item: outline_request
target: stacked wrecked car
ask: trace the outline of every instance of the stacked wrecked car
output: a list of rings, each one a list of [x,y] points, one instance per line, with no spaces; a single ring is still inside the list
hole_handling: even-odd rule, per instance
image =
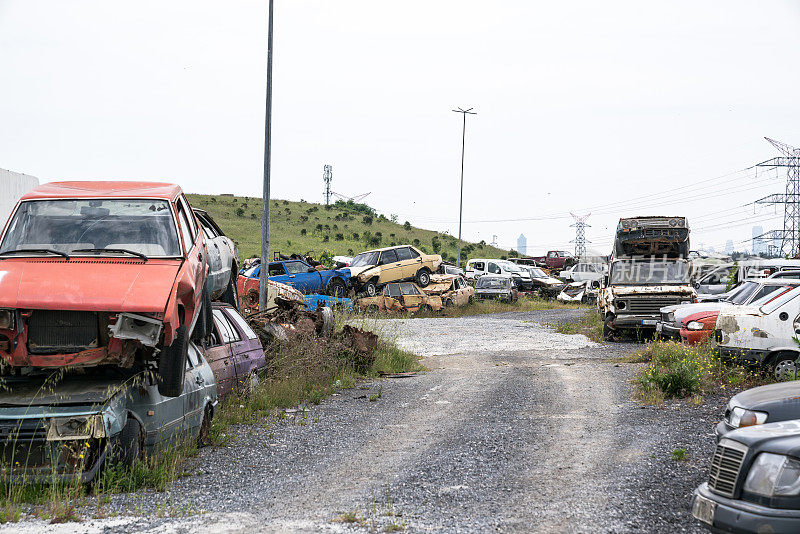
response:
[[[223,336],[229,360],[238,357],[229,347],[236,336],[250,338],[234,308],[212,308],[212,299],[235,300],[236,250],[204,212],[194,213],[179,186],[160,183],[118,182],[62,182],[42,185],[21,198],[5,227],[0,244],[0,352],[3,387],[0,403],[3,468],[32,478],[75,477],[89,481],[108,457],[130,464],[146,450],[151,452],[186,435],[205,439],[217,401],[218,387],[214,370],[203,354],[206,340]],[[233,377],[244,379],[253,369],[236,363]],[[248,361],[257,361],[260,346],[247,349]],[[220,335],[222,319],[234,326]]]

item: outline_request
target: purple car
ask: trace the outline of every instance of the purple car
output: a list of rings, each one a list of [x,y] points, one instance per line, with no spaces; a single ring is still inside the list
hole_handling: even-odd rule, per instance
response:
[[[205,346],[205,356],[216,379],[218,396],[222,397],[235,389],[241,389],[250,386],[257,380],[256,371],[266,366],[266,361],[264,351],[258,336],[239,313],[231,305],[215,302],[212,306],[214,323],[214,328]]]

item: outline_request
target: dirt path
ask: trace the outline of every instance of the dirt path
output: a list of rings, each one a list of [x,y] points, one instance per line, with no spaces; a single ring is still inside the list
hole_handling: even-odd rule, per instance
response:
[[[203,451],[191,476],[181,479],[164,495],[114,496],[114,506],[126,513],[146,516],[109,518],[76,525],[48,526],[45,531],[159,532],[299,532],[381,530],[394,525],[411,531],[624,532],[631,531],[660,532],[693,531],[682,487],[658,505],[670,510],[663,523],[655,523],[630,502],[648,472],[650,459],[658,442],[671,439],[668,432],[659,434],[659,412],[643,410],[631,401],[628,381],[635,369],[602,361],[610,356],[630,352],[631,346],[598,346],[579,336],[562,336],[540,326],[554,317],[563,319],[569,312],[534,312],[525,317],[492,316],[486,320],[420,319],[399,326],[400,339],[429,355],[424,364],[432,370],[417,377],[372,383],[370,391],[348,390],[277,426],[241,428],[237,444],[225,449]],[[505,339],[492,344],[492,337],[524,328],[522,350],[511,351]],[[336,522],[344,513],[358,518],[358,523]],[[442,338],[452,340],[452,350],[442,350]],[[380,391],[381,399],[370,403],[368,395]],[[153,518],[160,510],[177,517]],[[30,522],[19,526],[41,528],[43,524]],[[471,350],[465,350],[465,337],[472,339]]]

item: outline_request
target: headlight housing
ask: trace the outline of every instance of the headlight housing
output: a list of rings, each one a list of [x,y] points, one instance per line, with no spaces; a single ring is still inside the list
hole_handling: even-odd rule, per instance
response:
[[[697,321],[690,321],[685,327],[689,330],[696,331],[701,330],[706,326],[702,323]]]
[[[744,485],[744,489],[749,492],[769,497],[780,495],[797,495],[800,491],[800,460],[782,455],[764,452],[757,456],[751,467]]]
[[[0,309],[0,329],[13,330],[15,321],[14,319],[15,315],[15,310],[11,309]]]
[[[764,412],[750,410],[740,407],[735,407],[730,411],[729,423],[732,427],[737,428],[764,424],[767,420],[768,414]]]
[[[69,416],[52,418],[48,428],[47,441],[52,441],[75,440],[94,438],[100,438],[105,436],[105,427],[102,415],[98,414],[97,415]]]
[[[620,310],[622,310],[626,309],[626,305],[625,301],[618,301],[614,303],[616,308]]]

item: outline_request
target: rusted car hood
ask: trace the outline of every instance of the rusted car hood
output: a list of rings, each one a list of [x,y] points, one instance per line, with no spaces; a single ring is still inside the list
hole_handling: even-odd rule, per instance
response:
[[[163,312],[165,308],[181,264],[180,260],[150,260],[146,262],[136,259],[127,260],[84,258],[73,257],[72,261],[31,258],[0,260],[0,307],[24,309],[64,309],[80,311],[140,312]]]
[[[694,295],[694,290],[690,286],[684,285],[665,285],[643,286],[620,286],[614,285],[609,287],[616,296],[627,295],[645,295],[652,294],[675,293],[689,295]]]
[[[10,381],[5,385],[9,388],[0,392],[0,406],[48,406],[71,405],[103,404],[120,392],[129,387],[123,380],[115,379],[85,380],[69,379],[54,385],[50,383],[45,385],[43,380]]]

